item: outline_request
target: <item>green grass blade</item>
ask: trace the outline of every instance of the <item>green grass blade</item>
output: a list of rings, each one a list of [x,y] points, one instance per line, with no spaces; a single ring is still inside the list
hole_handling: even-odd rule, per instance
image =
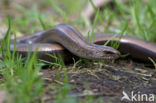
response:
[[[43,20],[40,14],[39,13],[38,18],[43,29],[44,30],[48,29],[47,28],[46,25],[45,25]]]

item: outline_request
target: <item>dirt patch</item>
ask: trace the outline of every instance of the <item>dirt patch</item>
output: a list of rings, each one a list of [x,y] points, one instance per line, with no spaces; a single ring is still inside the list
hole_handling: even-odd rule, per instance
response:
[[[96,62],[88,63],[90,64],[89,66],[87,61],[87,63],[83,63],[79,64],[75,69],[72,65],[68,65],[66,71],[68,78],[67,84],[68,82],[72,87],[72,88],[69,92],[69,96],[75,97],[79,100],[80,100],[88,96],[94,96],[94,98],[95,102],[97,98],[101,98],[102,97],[104,101],[108,101],[110,103],[119,103],[121,102],[120,98],[122,97],[122,92],[125,91],[129,96],[132,91],[135,91],[136,93],[141,92],[143,94],[156,94],[156,71],[153,67],[149,67],[150,65],[142,63],[135,62],[131,60],[127,60],[121,59],[114,62],[110,61],[105,61],[100,63]],[[45,79],[45,85],[46,91],[45,89],[46,96],[45,94],[44,100],[48,103],[55,100],[56,88],[54,87],[50,87],[55,85],[64,87],[65,83],[64,85],[65,72],[61,69],[57,70],[57,68],[53,69],[44,69],[42,70],[44,81]]]

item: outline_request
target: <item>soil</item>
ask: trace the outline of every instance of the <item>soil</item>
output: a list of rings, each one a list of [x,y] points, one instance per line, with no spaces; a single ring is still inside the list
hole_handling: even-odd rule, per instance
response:
[[[46,96],[45,94],[44,100],[47,103],[51,103],[56,98],[55,95],[56,94],[55,89],[58,89],[52,86],[61,86],[63,87],[67,84],[64,84],[64,78],[66,78],[65,75],[66,74],[68,75],[68,79],[67,83],[69,83],[72,87],[72,88],[69,92],[69,96],[74,97],[76,97],[78,101],[79,100],[83,99],[89,96],[93,97],[95,101],[95,103],[98,98],[103,98],[104,101],[108,103],[129,103],[125,101],[121,102],[121,97],[123,96],[122,92],[125,91],[130,97],[130,93],[133,91],[137,94],[156,94],[156,69],[153,68],[151,64],[147,64],[134,61],[130,59],[126,60],[127,59],[118,59],[120,60],[112,61],[104,61],[100,63],[98,62],[92,62],[81,63],[77,65],[74,69],[72,64],[67,65],[66,69],[66,73],[64,70],[52,67],[53,68],[46,69],[42,69],[43,77],[45,81],[45,89]],[[57,76],[60,75],[59,77]]]

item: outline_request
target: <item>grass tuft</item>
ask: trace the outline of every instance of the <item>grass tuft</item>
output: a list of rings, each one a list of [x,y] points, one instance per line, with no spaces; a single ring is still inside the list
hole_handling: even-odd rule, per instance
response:
[[[0,61],[0,68],[1,72],[0,72],[4,79],[3,84],[4,85],[0,85],[3,89],[7,91],[9,97],[7,99],[13,103],[35,103],[36,100],[40,100],[39,96],[40,97],[41,97],[43,93],[42,92],[43,81],[42,80],[40,77],[39,73],[40,69],[39,63],[37,62],[36,53],[33,54],[32,57],[30,56],[27,58],[25,63],[23,63],[24,61],[21,57],[20,55],[15,55],[15,48],[13,52],[13,54],[10,50],[10,42],[11,24],[11,20],[9,17],[8,21],[9,23],[8,30],[4,39],[1,45],[1,48],[0,53],[3,53],[2,57],[3,61]]]

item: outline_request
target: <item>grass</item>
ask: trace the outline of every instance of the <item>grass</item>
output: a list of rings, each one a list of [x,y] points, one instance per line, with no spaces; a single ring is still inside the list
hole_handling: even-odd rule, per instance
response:
[[[153,64],[156,70],[156,63],[153,59],[149,57],[149,59]]]
[[[50,62],[43,60],[39,60],[42,62],[47,64],[45,65],[49,65],[49,67],[54,66],[55,66],[59,68],[65,68],[65,64],[62,58],[60,57],[55,56],[57,55],[46,54],[55,60],[55,62]]]
[[[10,40],[10,35],[12,32],[18,35],[23,33],[26,34],[32,33],[48,29],[52,27],[57,24],[59,20],[63,23],[71,24],[77,27],[82,28],[89,26],[89,24],[79,16],[74,19],[75,20],[70,20],[70,16],[75,12],[80,13],[80,10],[82,10],[82,5],[85,5],[85,3],[79,0],[74,1],[72,0],[61,0],[63,6],[60,6],[56,0],[46,0],[45,3],[48,8],[47,11],[50,11],[50,13],[45,13],[40,11],[37,6],[32,8],[31,10],[22,6],[18,5],[14,6],[14,9],[20,13],[12,18],[12,25],[9,18],[9,24],[7,33],[4,40],[1,44],[0,52],[3,53],[3,60],[0,61],[0,75],[4,76],[0,81],[1,82],[0,87],[8,93],[12,103],[36,103],[36,100],[42,100],[44,94],[43,89],[43,81],[40,75],[41,63],[37,59],[35,52],[32,57],[25,58],[24,60],[19,56],[15,56],[15,49],[13,53],[10,53],[10,46],[9,48]],[[102,12],[98,9],[94,8],[96,13],[95,18],[92,25],[91,32],[88,32],[89,40],[92,41],[92,35],[94,38],[94,33],[98,26],[102,26],[103,32],[108,33],[121,34],[125,35],[126,34],[130,34],[140,38],[142,38],[148,41],[156,42],[156,11],[156,0],[151,0],[147,3],[144,3],[140,0],[131,0],[127,3],[122,3],[116,0],[113,7],[107,4]],[[88,97],[78,101],[76,101],[76,98],[72,98],[68,95],[70,91],[73,87],[68,84],[68,80],[67,69],[63,63],[62,59],[51,56],[56,59],[57,63],[51,63],[45,62],[53,66],[59,67],[62,72],[63,70],[64,80],[61,80],[59,70],[57,73],[57,77],[59,81],[60,79],[62,85],[54,85],[56,92],[56,98],[55,102],[58,103],[64,102],[73,103],[82,103],[87,100],[87,103],[94,103],[94,97]],[[76,68],[77,65],[84,60],[79,60],[73,64],[73,68]],[[2,22],[5,24],[8,24],[8,19],[4,18]],[[100,98],[97,100],[101,103],[104,101]],[[119,44],[117,42],[114,47],[117,48]],[[6,52],[3,51],[3,47],[6,47]],[[155,61],[151,60],[151,61],[155,66]],[[90,3],[94,6],[93,2],[90,0]],[[88,60],[88,66],[90,62]],[[69,1],[72,2],[74,3],[69,3]]]
[[[33,54],[31,58],[30,54],[26,59],[24,65],[23,62],[23,58],[22,60],[21,56],[15,56],[15,49],[12,54],[10,51],[10,41],[11,25],[11,21],[9,18],[9,27],[6,35],[2,43],[0,52],[3,54],[3,62],[1,59],[0,64],[0,68],[1,72],[0,73],[3,77],[3,80],[1,85],[0,86],[5,90],[6,90],[9,95],[11,100],[8,100],[13,102],[11,103],[32,103],[34,102],[42,96],[42,90],[43,82],[39,74],[39,73],[41,66],[37,62],[36,53]],[[5,47],[6,49],[3,48]],[[5,43],[7,44],[4,44]]]

